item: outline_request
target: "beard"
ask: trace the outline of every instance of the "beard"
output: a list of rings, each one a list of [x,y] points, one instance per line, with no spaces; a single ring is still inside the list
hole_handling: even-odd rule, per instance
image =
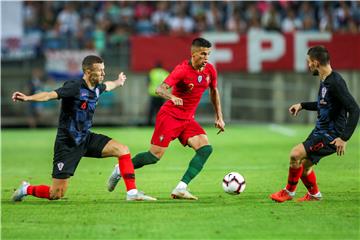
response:
[[[312,72],[313,77],[314,76],[318,76],[319,75],[319,71],[316,69],[315,68]]]
[[[100,83],[100,81],[101,77],[96,74],[90,74],[89,80],[92,84],[96,85],[96,84]]]

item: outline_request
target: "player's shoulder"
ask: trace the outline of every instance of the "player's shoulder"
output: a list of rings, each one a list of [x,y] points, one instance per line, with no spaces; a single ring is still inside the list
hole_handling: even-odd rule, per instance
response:
[[[330,84],[341,84],[345,83],[345,81],[341,75],[339,75],[341,74],[335,71],[332,71],[331,75],[329,76],[328,80]]]
[[[189,61],[187,60],[185,60],[183,61],[177,65],[176,66],[174,69],[178,69],[181,70],[179,69],[183,70],[187,69],[189,66]]]
[[[215,68],[213,64],[211,63],[207,63],[206,66],[206,68],[211,69],[209,70],[215,71]]]
[[[213,64],[209,63],[207,63],[205,67],[206,70],[210,72],[214,75],[216,75],[217,72]]]
[[[74,79],[70,79],[72,80],[68,80],[64,82],[64,86],[71,87],[80,87],[82,83],[82,80]]]

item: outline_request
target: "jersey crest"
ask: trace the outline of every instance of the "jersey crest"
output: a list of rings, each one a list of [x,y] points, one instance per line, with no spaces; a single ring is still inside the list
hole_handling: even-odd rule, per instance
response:
[[[202,75],[198,76],[198,83],[201,83],[202,79],[202,76],[200,76]]]
[[[325,96],[327,92],[327,88],[325,87],[323,87],[321,93],[322,98],[325,98]]]

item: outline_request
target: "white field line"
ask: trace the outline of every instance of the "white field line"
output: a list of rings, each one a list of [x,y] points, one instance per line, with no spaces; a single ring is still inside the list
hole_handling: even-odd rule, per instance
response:
[[[287,127],[282,126],[277,124],[270,124],[269,127],[270,130],[274,132],[279,133],[279,134],[292,137],[296,135],[296,131]]]

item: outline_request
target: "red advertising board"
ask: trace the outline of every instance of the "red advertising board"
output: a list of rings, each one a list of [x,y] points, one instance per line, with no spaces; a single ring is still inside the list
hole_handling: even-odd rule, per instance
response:
[[[275,71],[295,71],[300,72],[307,71],[306,60],[306,53],[309,47],[316,45],[323,45],[327,47],[330,53],[332,66],[338,70],[360,70],[360,34],[339,34],[304,32],[298,32],[291,34],[283,34],[275,32],[270,32],[258,31],[256,32],[250,32],[246,35],[239,35],[235,33],[209,33],[184,37],[166,36],[153,36],[149,37],[139,36],[135,36],[131,38],[131,69],[134,71],[147,71],[154,66],[157,62],[161,62],[165,68],[170,70],[185,59],[190,58],[190,47],[192,39],[199,36],[209,39],[213,45],[210,61],[217,66],[218,71],[237,71],[252,72]]]

